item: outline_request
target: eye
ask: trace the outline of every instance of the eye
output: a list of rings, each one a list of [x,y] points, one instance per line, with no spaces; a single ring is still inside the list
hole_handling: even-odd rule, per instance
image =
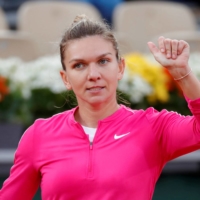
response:
[[[73,67],[76,69],[80,69],[84,67],[84,64],[82,63],[76,63],[76,65],[75,63]]]
[[[102,65],[104,65],[108,63],[109,62],[108,59],[101,59],[100,61],[99,59],[99,64]]]

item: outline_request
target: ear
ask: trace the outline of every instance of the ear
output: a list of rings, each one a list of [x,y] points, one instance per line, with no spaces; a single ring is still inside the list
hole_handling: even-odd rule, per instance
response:
[[[64,84],[69,91],[70,89],[71,91],[72,87],[69,81],[67,76],[67,72],[63,70],[61,70],[60,73],[62,79]]]
[[[119,65],[118,79],[119,80],[121,80],[123,76],[125,68],[125,62],[124,58],[120,58]]]

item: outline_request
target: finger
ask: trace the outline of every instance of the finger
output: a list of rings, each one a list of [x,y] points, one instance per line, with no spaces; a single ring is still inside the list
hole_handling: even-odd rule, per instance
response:
[[[165,49],[166,56],[167,58],[171,58],[171,51],[172,53],[171,44],[171,40],[168,38],[167,37],[164,41]]]
[[[153,55],[154,55],[159,52],[159,50],[156,45],[152,42],[149,42],[147,43],[150,50]]]
[[[165,48],[164,41],[165,38],[162,36],[160,36],[158,40],[158,43],[160,51],[163,53],[165,52]]]
[[[172,54],[172,58],[175,59],[177,58],[178,52],[178,42],[179,44],[178,40],[171,40],[171,44]]]
[[[185,41],[181,40],[178,42],[178,47],[177,51],[178,55],[180,55],[185,47],[187,43]]]

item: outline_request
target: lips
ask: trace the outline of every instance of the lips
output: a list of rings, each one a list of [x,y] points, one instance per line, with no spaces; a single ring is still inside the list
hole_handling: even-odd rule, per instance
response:
[[[98,86],[93,87],[87,88],[87,90],[92,91],[98,91],[104,88],[105,87]]]

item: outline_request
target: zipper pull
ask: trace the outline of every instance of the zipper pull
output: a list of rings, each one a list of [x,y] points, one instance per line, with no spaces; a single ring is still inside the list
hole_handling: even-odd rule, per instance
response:
[[[90,150],[94,149],[93,148],[93,144],[94,143],[90,142]]]

